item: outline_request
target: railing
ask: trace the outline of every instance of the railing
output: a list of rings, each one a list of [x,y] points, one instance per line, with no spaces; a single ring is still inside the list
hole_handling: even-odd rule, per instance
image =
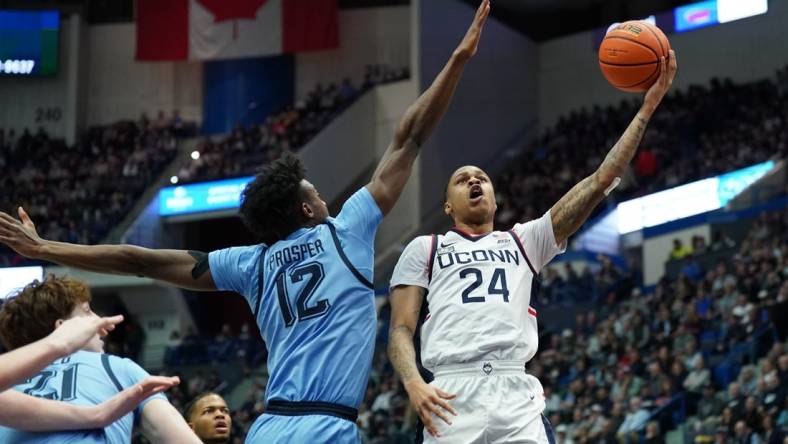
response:
[[[665,404],[650,413],[647,419],[643,422],[641,427],[636,430],[618,435],[620,444],[646,444],[646,425],[655,420],[659,424],[660,430],[670,430],[683,423],[686,417],[686,407],[687,401],[685,393],[682,392],[675,395]]]
[[[767,335],[771,335],[771,344],[778,340],[778,335],[774,326],[771,322],[770,325],[763,327],[752,335],[752,339],[737,344],[725,354],[724,358],[714,366],[712,373],[712,377],[717,385],[721,387],[725,387],[736,377],[746,357],[750,363],[755,361],[759,355],[758,345],[765,339]]]
[[[668,403],[660,407],[656,410],[652,412],[646,423],[653,421],[657,421],[660,426],[660,430],[670,430],[676,428],[685,421],[687,408],[687,398],[685,393],[681,392],[669,400]],[[640,430],[641,442],[645,442],[645,430]]]

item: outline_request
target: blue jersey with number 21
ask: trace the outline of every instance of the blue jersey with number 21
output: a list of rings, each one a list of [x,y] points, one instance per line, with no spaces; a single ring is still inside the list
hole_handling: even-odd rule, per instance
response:
[[[27,381],[14,387],[14,390],[34,396],[85,406],[97,405],[109,399],[124,389],[132,386],[149,376],[147,372],[131,360],[111,355],[85,351],[79,351],[71,355],[57,360]],[[131,442],[132,428],[147,403],[154,399],[167,399],[164,395],[158,394],[143,401],[134,412],[127,415],[103,429],[50,433],[28,433],[0,427],[0,443],[29,444],[53,444],[86,443],[119,444]]]
[[[270,246],[261,245],[232,248],[211,252],[209,256],[210,271],[218,289],[239,292],[248,301],[269,351],[268,366],[270,375],[266,391],[267,400],[328,402],[358,408],[364,396],[370,371],[376,330],[376,314],[372,287],[375,233],[382,218],[382,213],[368,190],[364,187],[346,201],[339,215],[316,227],[299,229],[286,238]]]

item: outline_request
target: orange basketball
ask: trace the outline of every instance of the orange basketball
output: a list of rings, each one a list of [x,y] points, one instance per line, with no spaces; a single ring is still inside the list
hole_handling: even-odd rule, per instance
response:
[[[629,21],[618,25],[609,31],[603,40],[599,49],[599,64],[605,78],[615,87],[623,91],[632,92],[640,92],[645,91],[655,83],[660,73],[659,61],[661,57],[668,58],[670,47],[669,41],[663,32],[657,27],[647,22],[641,21]]]

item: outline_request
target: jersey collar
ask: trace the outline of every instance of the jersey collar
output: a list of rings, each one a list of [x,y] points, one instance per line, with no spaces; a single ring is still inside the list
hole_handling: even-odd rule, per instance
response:
[[[474,235],[467,232],[457,227],[450,228],[450,232],[453,232],[462,237],[468,240],[475,242],[487,236],[493,232],[480,235]]]
[[[291,240],[301,236],[312,228],[313,227],[302,227],[293,232],[284,239],[287,240]]]

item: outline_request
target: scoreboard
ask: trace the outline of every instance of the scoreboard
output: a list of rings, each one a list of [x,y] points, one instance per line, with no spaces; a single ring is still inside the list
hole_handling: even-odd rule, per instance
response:
[[[60,16],[58,11],[32,11],[0,10],[0,76],[50,76],[57,73],[60,30]]]

